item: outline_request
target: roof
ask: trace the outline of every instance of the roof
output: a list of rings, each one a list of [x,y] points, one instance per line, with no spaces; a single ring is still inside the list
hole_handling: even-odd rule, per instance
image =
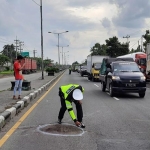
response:
[[[104,60],[107,66],[111,64],[112,62],[121,61],[125,61],[134,62],[133,58],[104,58]]]

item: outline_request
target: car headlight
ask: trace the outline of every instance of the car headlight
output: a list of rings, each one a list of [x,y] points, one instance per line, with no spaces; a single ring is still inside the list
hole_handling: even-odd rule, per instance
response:
[[[145,82],[146,78],[145,76],[141,76],[140,78],[143,82],[144,80]]]
[[[112,76],[112,80],[120,80],[120,77],[118,76]]]

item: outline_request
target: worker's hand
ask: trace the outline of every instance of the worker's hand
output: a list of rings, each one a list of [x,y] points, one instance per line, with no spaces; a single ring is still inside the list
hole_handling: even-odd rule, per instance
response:
[[[77,127],[78,125],[78,128],[81,124],[81,123],[77,121],[75,123]]]
[[[82,101],[80,100],[78,100],[79,104],[83,105],[82,104]]]

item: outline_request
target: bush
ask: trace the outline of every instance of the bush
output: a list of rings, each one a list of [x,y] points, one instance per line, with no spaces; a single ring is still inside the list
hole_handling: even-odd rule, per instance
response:
[[[7,71],[11,70],[10,69],[10,67],[6,66],[5,69]]]
[[[53,67],[48,67],[48,69],[47,67],[45,71],[48,72],[55,72],[55,68]]]

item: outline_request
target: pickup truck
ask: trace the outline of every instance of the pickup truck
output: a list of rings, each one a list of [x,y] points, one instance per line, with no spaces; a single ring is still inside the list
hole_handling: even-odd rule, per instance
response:
[[[117,94],[122,93],[137,93],[140,95],[138,96],[142,98],[145,96],[146,88],[146,79],[144,75],[140,70],[138,66],[134,61],[133,58],[104,58],[101,65],[100,74],[101,88],[104,93],[106,89],[107,88],[109,92],[111,97],[112,97]]]

